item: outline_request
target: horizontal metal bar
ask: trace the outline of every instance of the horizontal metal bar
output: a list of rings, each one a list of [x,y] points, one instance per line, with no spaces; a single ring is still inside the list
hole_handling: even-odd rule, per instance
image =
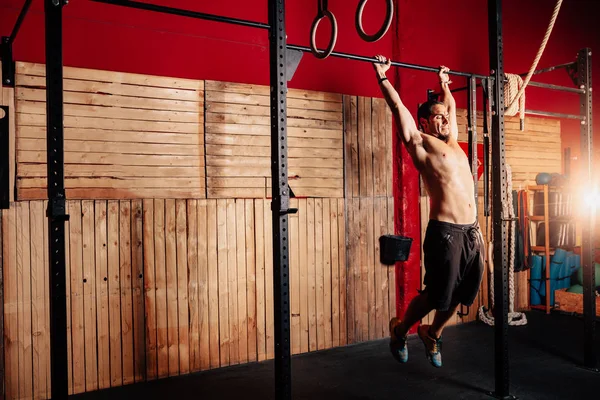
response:
[[[571,114],[559,113],[551,112],[536,110],[526,109],[525,112],[527,114],[534,115],[547,116],[561,118],[572,119],[583,120],[584,118],[580,115]]]
[[[586,92],[582,89],[576,88],[557,85],[545,83],[535,82],[529,81],[528,86],[544,88],[561,91],[576,93],[584,93]]]
[[[407,63],[398,62],[392,61],[391,65],[396,67],[405,68],[438,73],[439,68]],[[331,52],[331,56],[353,60],[371,62],[377,62],[377,58],[357,55],[348,53],[336,52]],[[486,78],[488,76],[450,70],[447,74],[468,77],[473,77],[481,79]],[[287,48],[293,50],[297,50],[305,52],[311,52],[310,47],[287,44]]]
[[[264,29],[268,29],[270,28],[269,24],[233,18],[181,9],[134,1],[126,0],[90,0],[92,1],[102,3],[127,7],[163,13],[213,21],[222,22],[245,26]]]
[[[17,35],[21,25],[26,15],[31,4],[32,0],[26,0],[22,8],[8,41],[9,45],[13,43]]]
[[[534,71],[533,75],[541,74],[542,73],[549,72],[562,68],[567,68],[571,66],[575,66],[577,62],[570,62],[568,63],[561,64],[554,66],[550,67],[541,69]],[[518,75],[524,77],[528,75],[528,72],[524,73]]]

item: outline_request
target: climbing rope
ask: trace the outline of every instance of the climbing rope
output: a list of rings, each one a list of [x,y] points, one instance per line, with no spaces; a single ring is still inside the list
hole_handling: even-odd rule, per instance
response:
[[[506,164],[507,195],[502,200],[503,217],[509,220],[510,233],[509,234],[509,263],[508,267],[509,277],[509,303],[508,324],[513,326],[526,325],[527,321],[525,314],[514,311],[515,282],[514,277],[515,249],[516,235],[516,222],[514,210],[512,206],[512,172],[509,164]],[[481,321],[491,326],[494,326],[494,318],[489,310],[485,310],[484,306],[480,306],[478,313]],[[490,310],[494,308],[494,276],[492,267],[491,271],[489,288],[491,295],[491,305]],[[491,261],[494,253],[490,251],[487,258]]]
[[[508,81],[505,87],[505,96],[508,106],[506,108],[505,115],[511,116],[516,114],[517,110],[519,110],[521,122],[521,130],[523,130],[524,113],[525,109],[525,97],[524,92],[535,70],[544,51],[551,34],[563,0],[557,0],[551,19],[544,38],[536,56],[524,81],[519,75],[513,74],[505,74],[505,77]]]

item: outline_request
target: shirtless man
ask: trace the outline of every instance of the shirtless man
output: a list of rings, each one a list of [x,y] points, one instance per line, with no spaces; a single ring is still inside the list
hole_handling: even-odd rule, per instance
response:
[[[483,273],[483,239],[477,220],[474,193],[474,182],[467,156],[457,142],[458,132],[455,102],[449,88],[448,68],[442,66],[438,74],[441,88],[440,101],[429,101],[418,108],[419,131],[411,114],[402,102],[398,94],[386,77],[386,73],[392,63],[384,57],[378,54],[377,62],[373,63],[381,90],[391,110],[402,140],[416,167],[421,175],[430,198],[430,215],[423,247],[426,273],[424,279],[425,289],[412,300],[402,320],[393,317],[390,323],[390,349],[397,360],[403,363],[408,361],[407,334],[411,327],[432,311],[436,310],[432,325],[419,325],[417,332],[425,346],[427,358],[434,367],[442,367],[441,348],[442,330],[461,304],[470,306],[478,293]]]

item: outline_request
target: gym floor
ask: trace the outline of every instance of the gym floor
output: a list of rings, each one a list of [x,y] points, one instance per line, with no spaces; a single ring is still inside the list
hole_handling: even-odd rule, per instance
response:
[[[292,399],[328,400],[391,399],[490,399],[495,386],[494,369],[494,328],[479,322],[467,324],[447,328],[444,333],[442,350],[444,366],[440,369],[433,368],[425,358],[423,345],[416,335],[409,336],[409,362],[403,365],[396,362],[389,353],[387,339],[295,356],[292,361]],[[528,325],[509,327],[510,381],[510,394],[522,400],[600,398],[600,373],[583,369],[583,320],[575,316],[560,314],[547,315],[538,311],[526,313]],[[144,399],[188,398],[213,399],[274,399],[274,365],[272,361],[230,367],[79,395],[71,397],[83,400],[104,399],[119,400],[138,396]],[[600,342],[600,323],[597,322],[596,337]]]

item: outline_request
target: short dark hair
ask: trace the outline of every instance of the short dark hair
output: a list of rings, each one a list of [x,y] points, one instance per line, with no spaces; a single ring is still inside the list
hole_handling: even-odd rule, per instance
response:
[[[418,109],[417,117],[418,121],[418,125],[420,125],[420,119],[423,118],[427,120],[431,115],[433,106],[438,105],[444,105],[444,103],[436,100],[429,100],[426,102],[421,104]]]

